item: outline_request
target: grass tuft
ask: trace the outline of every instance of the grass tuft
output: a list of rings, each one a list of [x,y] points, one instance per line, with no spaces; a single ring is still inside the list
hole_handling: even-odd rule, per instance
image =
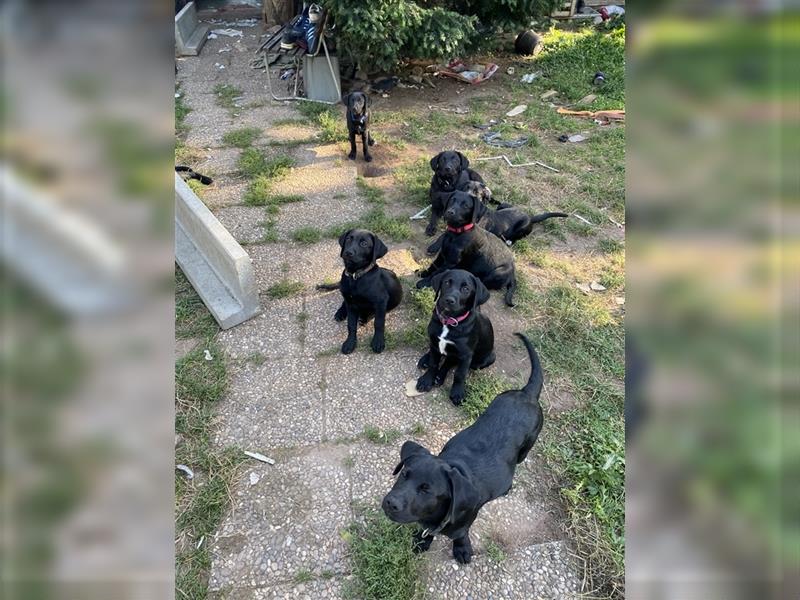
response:
[[[371,442],[377,444],[389,444],[393,443],[402,436],[402,432],[394,429],[382,430],[376,427],[369,425],[364,428],[363,433],[365,438]]]
[[[381,205],[384,203],[384,191],[377,187],[371,185],[366,182],[364,178],[359,176],[356,180],[356,184],[357,188],[361,194],[370,204]]]
[[[226,132],[223,137],[223,141],[226,145],[244,149],[250,147],[253,143],[262,133],[260,129],[252,127],[248,127]]]
[[[429,203],[429,193],[432,175],[428,159],[422,158],[412,163],[408,163],[396,169],[394,175],[395,181],[399,184],[402,189],[403,199],[413,205],[423,207]]]
[[[471,373],[466,382],[466,397],[460,408],[466,414],[469,424],[474,423],[477,418],[482,414],[497,395],[514,387],[503,378],[491,373],[478,371]]]
[[[501,563],[508,557],[504,551],[497,543],[492,540],[489,540],[486,545],[486,553],[490,560],[496,563]]]
[[[319,242],[323,237],[323,232],[317,228],[313,227],[304,227],[294,231],[291,238],[298,243],[307,244],[313,244]]]
[[[280,299],[296,295],[301,292],[304,288],[303,284],[300,282],[294,282],[286,280],[282,280],[268,288],[266,291],[267,295],[272,299]]]
[[[176,264],[175,271],[175,335],[177,339],[186,339],[197,338],[208,339],[213,337],[220,330],[213,317],[180,268]]]
[[[216,102],[218,106],[229,109],[233,109],[236,108],[235,103],[235,99],[241,97],[243,91],[230,84],[218,84],[212,89],[216,97]]]
[[[350,546],[353,571],[353,584],[350,596],[368,600],[411,600],[420,596],[418,579],[420,560],[412,551],[412,539],[413,527],[392,523],[383,514],[369,510],[361,521],[350,526],[343,536]]]

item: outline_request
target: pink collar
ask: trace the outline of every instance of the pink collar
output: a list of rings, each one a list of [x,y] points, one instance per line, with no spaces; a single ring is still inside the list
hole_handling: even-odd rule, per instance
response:
[[[442,324],[448,326],[452,327],[456,326],[463,321],[470,315],[470,311],[468,311],[464,314],[458,317],[452,317],[443,315],[439,312],[437,307],[436,312],[437,316]]]
[[[466,232],[474,228],[475,224],[474,223],[470,223],[462,227],[453,227],[448,224],[446,228],[448,232],[459,233]]]

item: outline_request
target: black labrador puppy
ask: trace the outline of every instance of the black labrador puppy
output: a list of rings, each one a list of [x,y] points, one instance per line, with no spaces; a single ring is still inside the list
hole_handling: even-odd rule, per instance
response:
[[[483,182],[470,181],[462,187],[462,190],[480,199],[485,205],[496,204],[497,210],[488,210],[478,224],[501,239],[509,246],[530,234],[535,224],[555,217],[566,218],[568,214],[561,212],[548,212],[535,215],[531,215],[520,209],[509,204],[496,201],[493,197],[490,189]]]
[[[468,181],[459,189],[478,198],[487,206],[487,210],[478,225],[503,240],[510,247],[514,242],[527,236],[532,232],[534,224],[556,217],[568,217],[567,213],[557,212],[547,212],[536,215],[532,215],[507,203],[501,203],[494,199],[490,189],[483,182],[473,181]],[[443,239],[441,236],[427,248],[427,254],[435,254],[440,250]],[[489,204],[498,205],[496,210],[489,209]]]
[[[432,387],[442,385],[451,369],[456,368],[449,398],[456,405],[460,405],[465,397],[465,380],[469,369],[480,369],[488,367],[495,362],[493,327],[490,320],[480,312],[479,306],[488,301],[489,292],[482,282],[469,272],[462,270],[449,270],[431,277],[431,283],[438,297],[428,327],[430,350],[419,359],[418,368],[428,369],[417,381],[416,390],[427,393]]]
[[[356,141],[356,136],[361,135],[364,158],[366,162],[372,162],[372,157],[369,152],[369,147],[375,143],[369,131],[370,109],[370,100],[366,93],[356,91],[344,96],[343,101],[347,108],[346,115],[346,119],[351,150],[348,156],[349,160],[355,160],[357,156]]]
[[[384,256],[388,250],[385,244],[370,231],[351,229],[342,234],[339,239],[341,250],[340,254],[345,266],[339,286],[344,301],[334,316],[335,321],[348,320],[348,336],[341,348],[342,354],[351,354],[357,345],[357,323],[365,324],[370,318],[375,317],[374,332],[371,344],[372,350],[376,353],[382,352],[385,347],[384,330],[386,313],[399,305],[402,298],[402,286],[394,272],[376,265],[376,260]]]
[[[403,444],[394,474],[399,476],[390,492],[383,498],[382,507],[389,519],[399,523],[419,523],[423,529],[414,536],[414,548],[417,552],[428,550],[435,536],[440,533],[453,540],[453,557],[460,563],[470,563],[473,552],[468,532],[482,506],[492,500],[508,493],[511,488],[516,466],[524,460],[536,441],[543,425],[543,413],[538,400],[543,384],[541,367],[535,350],[525,336],[517,334],[523,340],[529,355],[532,370],[527,384],[520,390],[507,391],[497,396],[473,425],[457,434],[447,442],[438,456],[433,456],[427,449],[410,440]]]
[[[441,250],[429,268],[420,272],[421,280],[417,282],[417,288],[429,287],[434,275],[450,269],[462,269],[468,271],[480,279],[487,288],[497,290],[505,288],[505,303],[509,306],[513,306],[513,295],[516,288],[514,257],[506,245],[497,237],[475,225],[484,215],[487,209],[480,200],[465,192],[455,192],[449,197],[444,214],[448,229],[443,236]]]
[[[431,159],[430,164],[431,168],[434,172],[430,189],[431,214],[430,221],[425,231],[426,235],[431,236],[436,232],[438,221],[443,214],[446,202],[450,194],[459,189],[469,181],[476,181],[483,182],[481,176],[475,171],[469,168],[469,161],[462,153],[454,151],[446,151],[438,154]]]

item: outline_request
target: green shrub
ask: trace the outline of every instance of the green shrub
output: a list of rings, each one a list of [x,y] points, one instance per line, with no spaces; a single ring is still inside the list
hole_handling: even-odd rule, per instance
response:
[[[520,25],[528,26],[532,20],[548,16],[560,5],[564,3],[559,0],[464,0],[460,3],[460,10],[466,13],[474,15],[485,25],[496,25],[508,27]]]

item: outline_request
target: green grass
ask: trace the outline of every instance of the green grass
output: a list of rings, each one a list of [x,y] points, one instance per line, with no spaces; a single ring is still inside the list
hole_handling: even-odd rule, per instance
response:
[[[219,330],[218,325],[180,268],[176,264],[175,271],[175,338],[180,339],[200,338],[208,339],[214,336]]]
[[[394,429],[382,430],[376,427],[369,425],[364,428],[363,433],[364,437],[371,442],[377,444],[391,444],[398,440],[402,436],[402,432]]]
[[[429,193],[432,176],[432,173],[428,159],[422,158],[414,162],[405,164],[396,169],[394,173],[394,178],[401,188],[401,198],[413,205],[422,207],[429,203]]]
[[[216,97],[216,102],[218,106],[229,109],[230,110],[235,108],[235,99],[241,96],[243,92],[234,86],[227,84],[218,84],[212,89]]]
[[[185,123],[185,119],[192,110],[192,108],[187,105],[185,101],[185,94],[181,93],[179,97],[175,99],[174,103],[175,119],[175,129],[176,135],[185,135],[188,131],[188,127]],[[180,89],[176,87],[176,93]]]
[[[226,145],[243,149],[250,147],[257,138],[261,136],[262,132],[259,128],[247,127],[226,132],[223,137],[223,141]]]
[[[616,240],[608,238],[605,238],[598,241],[597,245],[599,249],[603,252],[607,254],[611,254],[615,253],[620,252],[624,249],[624,245],[620,242]]]
[[[413,526],[394,524],[381,513],[373,510],[366,513],[362,519],[350,526],[343,536],[349,545],[353,576],[352,589],[348,590],[350,597],[366,600],[411,600],[421,597],[421,591],[419,581],[420,558],[412,552]]]
[[[243,200],[246,205],[253,206],[277,206],[285,204],[303,201],[305,197],[294,194],[273,194],[272,189],[277,177],[265,174],[259,174],[250,182],[243,196]]]
[[[237,168],[241,174],[251,179],[260,176],[270,179],[277,179],[288,174],[294,164],[294,160],[290,157],[286,156],[280,156],[268,159],[264,155],[262,151],[251,147],[243,150],[237,161]]]
[[[625,466],[623,402],[624,354],[624,330],[607,309],[602,296],[586,296],[568,285],[558,285],[539,294],[535,301],[542,326],[528,333],[542,358],[545,374],[567,378],[579,403],[579,408],[549,416],[550,433],[544,442],[544,451],[563,481],[562,494],[567,504],[571,532],[581,555],[587,558],[586,572],[593,590],[598,590],[606,597],[619,597],[624,582],[624,470]]]
[[[597,94],[597,98],[591,105],[592,110],[624,108],[625,102],[625,25],[608,33],[595,30],[590,27],[575,31],[567,31],[554,28],[543,35],[543,50],[532,63],[532,68],[542,71],[541,85],[557,90],[562,98],[575,103],[588,94]],[[603,71],[606,77],[606,84],[599,87],[593,85],[594,74],[598,71]]]
[[[194,179],[187,179],[186,182],[188,186],[195,194],[197,197],[202,199],[205,193],[207,186],[202,183],[198,180]]]
[[[176,137],[174,155],[175,165],[189,165],[198,161],[203,157],[202,151],[200,149],[187,145],[184,141]]]
[[[304,227],[294,231],[292,234],[292,239],[298,243],[307,244],[313,244],[319,242],[323,237],[323,232],[317,228],[313,227]]]
[[[321,130],[319,137],[320,141],[330,143],[340,142],[348,140],[348,133],[345,121],[342,117],[332,111],[328,111],[320,114],[317,120]]]
[[[469,425],[472,423],[481,415],[496,396],[505,391],[515,387],[504,379],[494,374],[483,371],[479,371],[470,373],[466,381],[466,397],[460,408],[466,414]]]
[[[394,241],[402,241],[412,236],[412,230],[407,217],[394,217],[387,215],[382,205],[372,209],[363,217],[358,221],[351,222],[333,226],[326,231],[325,235],[330,238],[337,239],[343,232],[356,228],[369,230],[380,237],[390,239]]]
[[[370,204],[381,205],[384,203],[384,191],[377,187],[368,184],[364,178],[359,176],[356,180],[356,184],[357,188],[361,194]]]
[[[199,600],[207,596],[207,579],[211,563],[210,542],[228,508],[230,494],[229,489],[244,458],[241,452],[233,448],[219,449],[212,445],[212,424],[215,407],[227,388],[227,373],[224,352],[213,340],[207,340],[175,363],[176,404],[175,430],[179,437],[175,452],[176,463],[187,465],[195,472],[194,480],[187,479],[183,473],[176,471],[176,533],[179,541],[176,545],[176,589],[181,597]],[[210,362],[204,358],[207,349],[213,358]]]
[[[310,570],[302,569],[296,573],[294,577],[294,583],[298,584],[310,582],[313,578],[313,575]]]
[[[299,282],[295,282],[286,280],[283,280],[271,286],[266,291],[267,295],[272,299],[280,299],[296,295],[301,292],[304,288],[303,284]]]
[[[486,554],[492,561],[496,563],[501,563],[508,557],[504,551],[497,543],[492,540],[488,540],[486,547]]]

